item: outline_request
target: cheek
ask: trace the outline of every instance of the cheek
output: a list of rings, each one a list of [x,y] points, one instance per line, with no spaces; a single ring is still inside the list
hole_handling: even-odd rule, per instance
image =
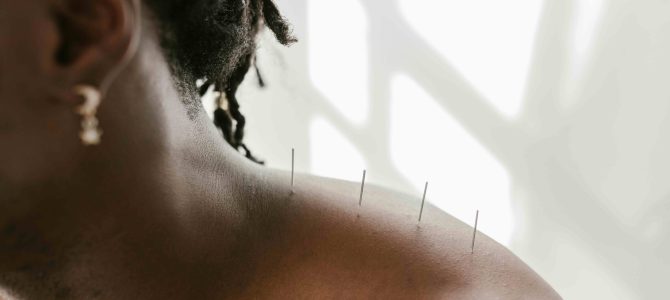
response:
[[[74,112],[66,114],[55,112],[53,116],[37,117],[33,111],[22,110],[23,106],[19,106],[15,111],[0,110],[0,184],[18,187],[28,185],[34,186],[35,182],[47,182],[59,177],[64,177],[73,172],[81,155],[82,147],[79,142],[78,135],[78,119]]]
[[[50,72],[53,62],[52,52],[56,43],[52,25],[48,17],[36,16],[38,10],[33,10],[34,13],[28,16],[20,13],[0,13],[0,186],[9,187],[30,184],[66,174],[74,163],[79,147],[77,137],[78,119],[70,107],[50,101],[48,92]],[[0,11],[7,11],[6,7],[20,11],[22,3],[40,3],[40,1],[0,1]]]
[[[1,76],[0,81],[0,183],[7,185],[22,186],[28,184],[33,185],[37,182],[50,180],[54,178],[66,175],[75,166],[81,147],[78,140],[79,118],[71,108],[48,101],[43,97],[35,97],[35,93],[23,88],[15,88],[21,84],[15,84],[13,76]],[[0,64],[0,69],[5,70],[6,65]]]
[[[7,4],[7,1],[0,0],[0,16],[0,119],[7,121],[18,122],[24,120],[29,117],[22,112],[38,107],[47,99],[45,86],[48,88],[49,74],[53,72],[53,53],[57,38],[51,19],[42,12],[36,5],[40,1],[10,1],[12,5]],[[37,99],[29,102],[28,99]]]

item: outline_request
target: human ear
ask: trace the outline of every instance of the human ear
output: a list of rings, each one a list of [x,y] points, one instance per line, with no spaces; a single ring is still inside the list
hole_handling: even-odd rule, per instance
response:
[[[53,54],[55,69],[54,75],[60,77],[55,81],[62,84],[66,88],[79,84],[85,84],[98,87],[103,93],[135,53],[140,32],[140,6],[138,0],[52,0],[52,13],[58,32],[58,46]]]

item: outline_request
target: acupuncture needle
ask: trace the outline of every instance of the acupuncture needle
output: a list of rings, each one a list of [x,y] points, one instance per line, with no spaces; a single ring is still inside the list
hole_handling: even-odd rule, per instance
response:
[[[291,159],[292,162],[291,167],[291,194],[295,193],[294,192],[294,182],[295,160],[295,148],[292,148]]]
[[[361,185],[359,201],[359,206],[362,206],[363,197],[365,184],[366,180],[366,176],[367,170],[364,170],[363,173],[362,181]]]
[[[479,214],[479,210],[477,210],[476,214],[474,230],[473,234],[471,250],[471,254],[474,254],[474,250],[476,237],[478,224]]]
[[[426,197],[428,186],[428,182],[426,182],[423,195],[422,200],[421,208],[418,221],[421,222],[422,218],[422,216],[424,208]]]

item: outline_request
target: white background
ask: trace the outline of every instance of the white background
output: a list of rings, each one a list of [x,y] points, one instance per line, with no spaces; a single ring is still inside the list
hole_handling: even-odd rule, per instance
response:
[[[242,111],[248,116],[248,145],[272,167],[290,169],[290,148],[296,147],[298,171],[358,182],[365,167],[371,182],[420,196],[425,180],[431,181],[428,201],[471,225],[476,209],[481,209],[481,230],[511,249],[557,289],[565,299],[669,299],[670,261],[670,30],[670,0],[554,0],[282,0],[277,3],[292,22],[300,43],[286,49],[277,45],[268,34],[262,39],[259,62],[269,88],[259,91],[251,74],[241,92]]]

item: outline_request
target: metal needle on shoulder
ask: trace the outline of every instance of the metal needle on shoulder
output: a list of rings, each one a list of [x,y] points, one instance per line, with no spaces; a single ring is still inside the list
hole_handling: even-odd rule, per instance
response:
[[[294,191],[294,180],[295,162],[295,148],[292,148],[292,156],[291,173],[291,193],[295,192]]]
[[[426,197],[428,186],[428,182],[426,182],[422,199],[422,201],[420,213],[418,221],[421,222],[422,218],[422,216],[424,208]]]
[[[366,179],[366,175],[367,171],[365,169],[363,172],[362,184],[361,185],[359,201],[359,206],[362,206],[363,196]]]
[[[474,250],[476,237],[478,224],[479,212],[479,210],[477,210],[476,215],[474,230],[473,234],[471,250],[471,254],[474,254]]]

